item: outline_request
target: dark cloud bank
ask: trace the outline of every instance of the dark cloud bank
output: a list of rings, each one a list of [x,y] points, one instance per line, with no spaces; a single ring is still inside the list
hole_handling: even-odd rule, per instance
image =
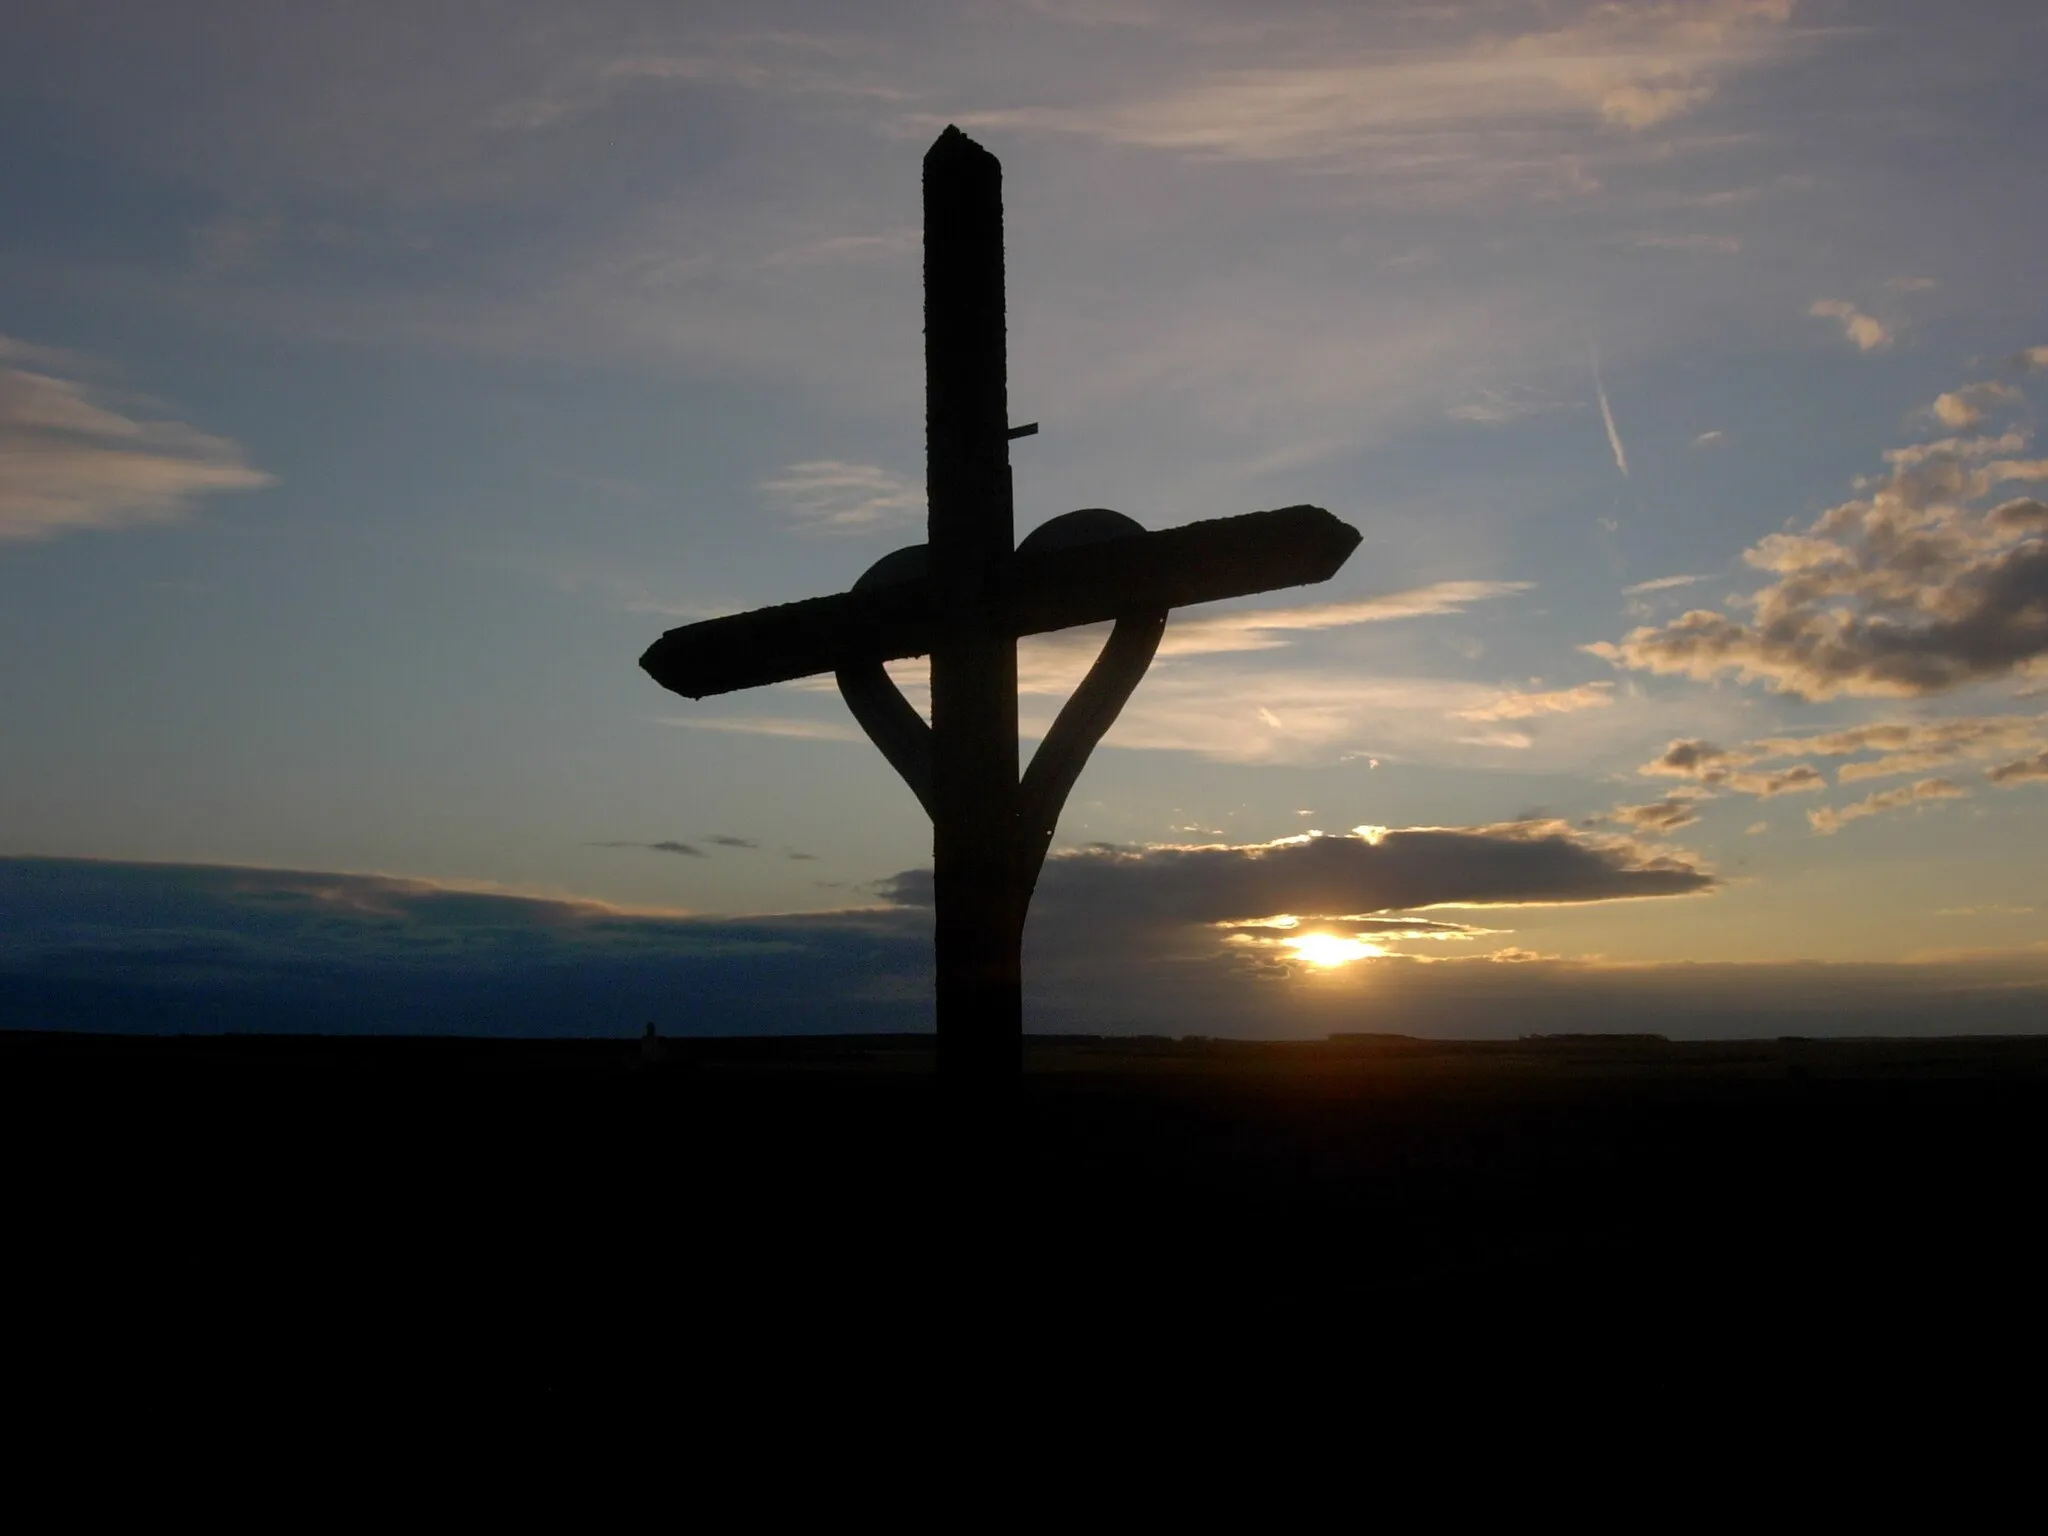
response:
[[[874,907],[747,919],[628,913],[593,904],[469,892],[383,876],[19,858],[0,860],[0,1019],[8,1028],[631,1035],[652,1018],[668,1033],[863,1032],[930,1028],[929,874],[914,870],[883,881]],[[1421,949],[1464,952],[1483,931],[1446,912],[1416,918],[1413,909],[1659,898],[1709,891],[1714,876],[1681,857],[1623,837],[1593,837],[1550,822],[1483,828],[1402,830],[1247,847],[1087,849],[1048,862],[1026,943],[1033,1029],[1312,1036],[1340,1028],[1480,1036],[1577,1029],[1657,1030],[1678,1035],[2038,1029],[2048,995],[2048,955],[1898,966],[1604,967],[1529,958],[1388,959],[1334,977],[1301,973],[1275,960],[1273,929],[1223,927],[1290,912],[1357,935],[1428,940]]]

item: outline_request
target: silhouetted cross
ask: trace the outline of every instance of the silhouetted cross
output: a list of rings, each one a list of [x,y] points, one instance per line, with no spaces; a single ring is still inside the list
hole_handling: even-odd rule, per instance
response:
[[[833,671],[851,712],[922,802],[934,824],[938,1057],[948,1079],[1002,1080],[1018,1073],[1021,1043],[1021,935],[1029,899],[1069,789],[1152,660],[1171,608],[1327,580],[1360,542],[1356,531],[1316,506],[1295,506],[1149,533],[1131,519],[1101,508],[1068,513],[1039,527],[1015,548],[1008,441],[1036,429],[1008,427],[1000,163],[953,126],[927,151],[924,166],[928,501],[928,542],[884,556],[845,593],[671,629],[640,660],[662,686],[694,699]],[[1018,777],[1016,638],[1109,619],[1115,624],[1102,652]],[[930,654],[931,722],[928,726],[885,674],[885,661]]]

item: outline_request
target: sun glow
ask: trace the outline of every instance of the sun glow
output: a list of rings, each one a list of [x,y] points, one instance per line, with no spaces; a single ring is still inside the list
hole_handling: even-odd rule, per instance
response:
[[[1361,959],[1384,957],[1388,951],[1359,937],[1319,932],[1288,938],[1284,942],[1297,958],[1319,969],[1334,969]]]

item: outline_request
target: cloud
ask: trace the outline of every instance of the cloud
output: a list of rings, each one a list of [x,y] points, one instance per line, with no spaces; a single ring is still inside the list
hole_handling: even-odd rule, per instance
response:
[[[1776,768],[1756,766],[1789,757],[1840,757],[1861,759],[1844,764],[1835,775],[1839,785],[1926,771],[1959,762],[1996,756],[2048,741],[2048,717],[2016,714],[1870,722],[1810,735],[1760,738],[1729,750],[1701,740],[1674,740],[1662,755],[1637,770],[1645,776],[1687,778],[1704,788],[1749,794],[1767,799],[1780,794],[1818,791],[1826,787],[1823,773],[1804,762]],[[1810,812],[1830,832],[1841,824],[1906,802],[1878,797],[1867,803],[1872,809]],[[2036,759],[2025,758],[1985,770],[1988,778],[2000,783],[2033,776],[2028,764]],[[1892,795],[1939,797],[1940,791],[1918,787]],[[1946,785],[1947,780],[1926,780],[1925,784]]]
[[[1310,835],[1257,844],[1096,846],[1053,854],[1041,875],[1026,934],[1026,963],[1036,991],[1060,997],[1070,1018],[1092,1020],[1110,995],[1146,1014],[1177,1006],[1183,1019],[1255,1006],[1259,994],[1245,985],[1313,971],[1318,950],[1344,961],[1396,954],[1384,946],[1416,940],[1435,952],[1444,941],[1476,941],[1493,931],[1416,914],[1443,907],[1502,909],[1681,896],[1711,892],[1719,882],[1700,861],[1620,835],[1590,835],[1553,820],[1458,828],[1358,828],[1343,836]],[[877,887],[884,898],[906,906],[930,906],[930,871],[905,871]],[[1115,985],[1106,956],[1143,973],[1142,987]]]
[[[627,1035],[656,1018],[666,1034],[929,1028],[930,922],[923,913],[868,909],[750,919],[627,910],[581,899],[547,899],[380,875],[0,857],[0,1011],[17,1027],[359,1033],[380,1032],[506,1035]]]
[[[1634,584],[1623,589],[1624,595],[1642,595],[1687,586],[1710,578],[1703,574],[1680,574],[1648,580]]]
[[[1546,188],[1554,184],[1562,145],[1544,145],[1544,136],[1591,123],[1627,132],[1649,129],[1697,108],[1714,96],[1724,71],[1768,62],[1782,47],[1791,0],[1707,0],[1696,5],[1594,6],[1564,25],[1435,46],[1413,44],[1350,57],[1320,49],[1293,66],[1218,68],[1163,90],[1133,92],[1097,103],[1035,106],[977,112],[960,118],[962,127],[1070,133],[1197,158],[1279,163],[1392,177],[1428,175],[1438,182],[1511,179]]]
[[[1617,806],[1597,820],[1622,824],[1641,832],[1653,834],[1669,832],[1697,822],[1699,818],[1696,802],[1690,797],[1671,796],[1660,800],[1642,804]]]
[[[1213,760],[1246,763],[1326,763],[1350,751],[1399,757],[1442,748],[1448,743],[1515,748],[1531,745],[1528,736],[1473,742],[1470,731],[1446,728],[1466,711],[1516,707],[1513,695],[1455,679],[1364,676],[1353,668],[1294,668],[1237,664],[1223,658],[1286,648],[1299,636],[1400,619],[1460,613],[1470,604],[1529,590],[1526,582],[1450,581],[1373,598],[1171,619],[1154,664],[1104,742],[1115,748],[1196,752]],[[1017,648],[1021,730],[1027,738],[1042,737],[1056,711],[1093,664],[1109,628],[1101,625],[1024,638]],[[914,708],[929,719],[929,666],[920,658],[889,664],[889,674]],[[1557,714],[1607,701],[1608,692],[1597,683],[1528,703],[1526,714]],[[824,736],[820,729],[751,718],[719,720],[713,728]],[[833,680],[824,676],[789,685],[802,693],[837,692]]]
[[[600,847],[654,851],[701,859],[707,857],[703,850],[689,843],[671,840],[651,842],[613,841],[600,842],[592,845]]]
[[[1529,415],[1564,408],[1569,402],[1546,394],[1528,385],[1481,388],[1471,397],[1448,408],[1445,414],[1452,419],[1466,422],[1493,425],[1516,420]]]
[[[1980,425],[1989,409],[2014,402],[2020,398],[2020,392],[2010,385],[1997,381],[1981,381],[1938,396],[1931,407],[1932,414],[1945,426],[1954,431],[1973,431]]]
[[[761,490],[807,527],[817,531],[836,533],[864,533],[883,528],[916,526],[925,516],[926,502],[923,488],[877,466],[838,460],[818,460],[793,464],[761,484]]]
[[[2048,749],[2030,756],[1994,766],[1984,771],[1987,779],[2002,786],[2032,781],[2048,781]]]
[[[1814,792],[1825,788],[1825,777],[1810,765],[1796,764],[1784,769],[1758,774],[1734,773],[1726,781],[1727,787],[1734,791],[1768,799],[1780,794]]]
[[[1618,642],[1585,647],[1619,666],[1709,680],[1727,672],[1809,700],[1841,695],[1915,697],[2019,673],[2048,651],[2048,507],[2029,497],[1981,507],[2004,482],[2048,478],[2048,461],[1993,458],[2025,446],[2026,434],[2015,430],[1996,438],[1956,438],[1889,451],[1887,472],[1865,496],[1839,504],[1798,532],[1772,533],[1745,552],[1745,562],[1777,579],[1743,603],[1752,610],[1748,623],[1714,610],[1694,610],[1663,626],[1636,628]]]
[[[1748,750],[1731,751],[1700,740],[1672,741],[1663,754],[1637,769],[1644,776],[1690,778],[1705,787],[1719,788],[1766,799],[1787,793],[1811,792],[1825,788],[1825,780],[1819,771],[1804,763],[1759,773],[1744,770],[1761,754]]]
[[[95,398],[95,392],[79,380],[25,367],[0,366],[0,540],[38,540],[85,528],[119,528],[176,520],[203,494],[252,489],[274,484],[274,477],[250,467],[237,445],[177,421],[134,419]],[[62,366],[70,355],[0,338],[0,361],[36,361],[40,367]]]
[[[553,129],[608,107],[637,89],[666,86],[698,92],[739,91],[790,98],[861,98],[892,102],[902,95],[897,89],[862,77],[848,51],[833,40],[816,34],[746,29],[736,33],[705,35],[690,50],[645,50],[574,62],[543,89],[506,101],[489,114],[487,126],[498,131],[527,132]]]
[[[724,834],[714,834],[704,840],[714,845],[734,849],[749,850],[759,849],[759,840]]]
[[[1629,473],[1626,455],[1601,377],[1597,351],[1592,359],[1597,398],[1610,447],[1618,470],[1626,478]]]
[[[1372,675],[1350,666],[1281,668],[1202,655],[1157,661],[1102,742],[1113,749],[1184,752],[1225,763],[1378,766],[1379,761],[1499,765],[1502,753],[1516,753],[1522,766],[1567,770],[1583,764],[1596,736],[1619,739],[1641,731],[1646,701],[1617,698],[1597,685],[1524,696],[1451,677]],[[1020,733],[1027,740],[1040,739],[1101,645],[1100,634],[1078,632],[1053,646],[1019,644]],[[839,732],[820,721],[728,716],[707,723],[713,728],[853,741],[861,739],[852,728]],[[913,708],[929,719],[928,664],[920,660],[889,664],[888,672]],[[790,683],[793,692],[836,692],[830,677]],[[1601,708],[1600,700],[1611,700],[1623,708]],[[675,716],[669,723],[699,723]]]
[[[1725,440],[1725,432],[1718,430],[1710,430],[1701,433],[1693,439],[1692,445],[1695,449],[1718,444]]]
[[[1968,792],[1950,780],[1939,778],[1930,778],[1897,789],[1878,792],[1838,810],[1826,807],[1807,812],[1808,820],[1816,834],[1831,835],[1851,821],[1932,801],[1967,797]]]
[[[1894,336],[1879,320],[1858,310],[1846,301],[1823,299],[1814,302],[1807,311],[1812,316],[1836,319],[1842,324],[1845,336],[1862,351],[1876,350],[1890,345]]]
[[[1836,775],[1841,784],[1923,771],[1968,759],[1996,755],[2037,741],[2048,729],[2048,720],[2030,715],[1954,717],[1930,720],[1872,722],[1811,736],[1766,738],[1750,744],[1748,751],[1758,758],[1794,755],[1853,756],[1867,752],[1882,754],[1873,759],[1845,764]]]
[[[1637,771],[1645,775],[1696,779],[1704,783],[1716,783],[1724,780],[1737,764],[1746,759],[1704,740],[1676,740],[1669,743],[1664,753]]]
[[[1612,683],[1597,682],[1560,690],[1533,692],[1516,691],[1504,694],[1489,703],[1453,712],[1455,718],[1479,721],[1531,718],[1610,706],[1613,702]]]
[[[835,721],[796,717],[751,716],[661,716],[661,724],[733,734],[758,735],[790,739],[843,742],[864,740],[856,726]]]
[[[1134,695],[1104,743],[1120,749],[1193,752],[1214,761],[1247,764],[1317,764],[1373,758],[1416,761],[1488,761],[1501,751],[1527,752],[1537,741],[1528,731],[1460,719],[1463,709],[1484,709],[1500,701],[1498,690],[1451,679],[1368,676],[1345,669],[1280,669],[1205,661],[1158,664]],[[1052,718],[1051,698],[1038,694],[1026,699],[1021,722],[1027,735],[1042,735]]]
[[[914,227],[905,227],[879,234],[852,234],[823,237],[777,251],[764,258],[769,265],[800,266],[858,261],[892,260],[917,257],[922,250],[922,231]]]
[[[1032,923],[1075,932],[1239,924],[1288,913],[1302,920],[1351,918],[1432,908],[1570,904],[1696,894],[1718,884],[1710,870],[1686,857],[1649,847],[1624,836],[1587,836],[1558,821],[1527,821],[1461,828],[1358,828],[1346,835],[1306,835],[1262,844],[1128,847],[1099,846],[1055,853],[1044,866]],[[929,905],[929,871],[911,871],[884,884],[884,894],[903,904]]]
[[[1301,605],[1284,608],[1247,610],[1195,617],[1173,616],[1157,653],[1163,658],[1267,650],[1289,645],[1286,635],[1403,619],[1460,613],[1473,604],[1529,591],[1534,583],[1523,581],[1447,581],[1389,594],[1345,602]]]

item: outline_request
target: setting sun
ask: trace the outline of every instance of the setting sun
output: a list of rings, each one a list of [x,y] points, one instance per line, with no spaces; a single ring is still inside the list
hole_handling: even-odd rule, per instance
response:
[[[1286,939],[1285,943],[1298,958],[1320,969],[1333,969],[1361,959],[1382,957],[1387,953],[1383,948],[1357,937],[1319,932]]]

